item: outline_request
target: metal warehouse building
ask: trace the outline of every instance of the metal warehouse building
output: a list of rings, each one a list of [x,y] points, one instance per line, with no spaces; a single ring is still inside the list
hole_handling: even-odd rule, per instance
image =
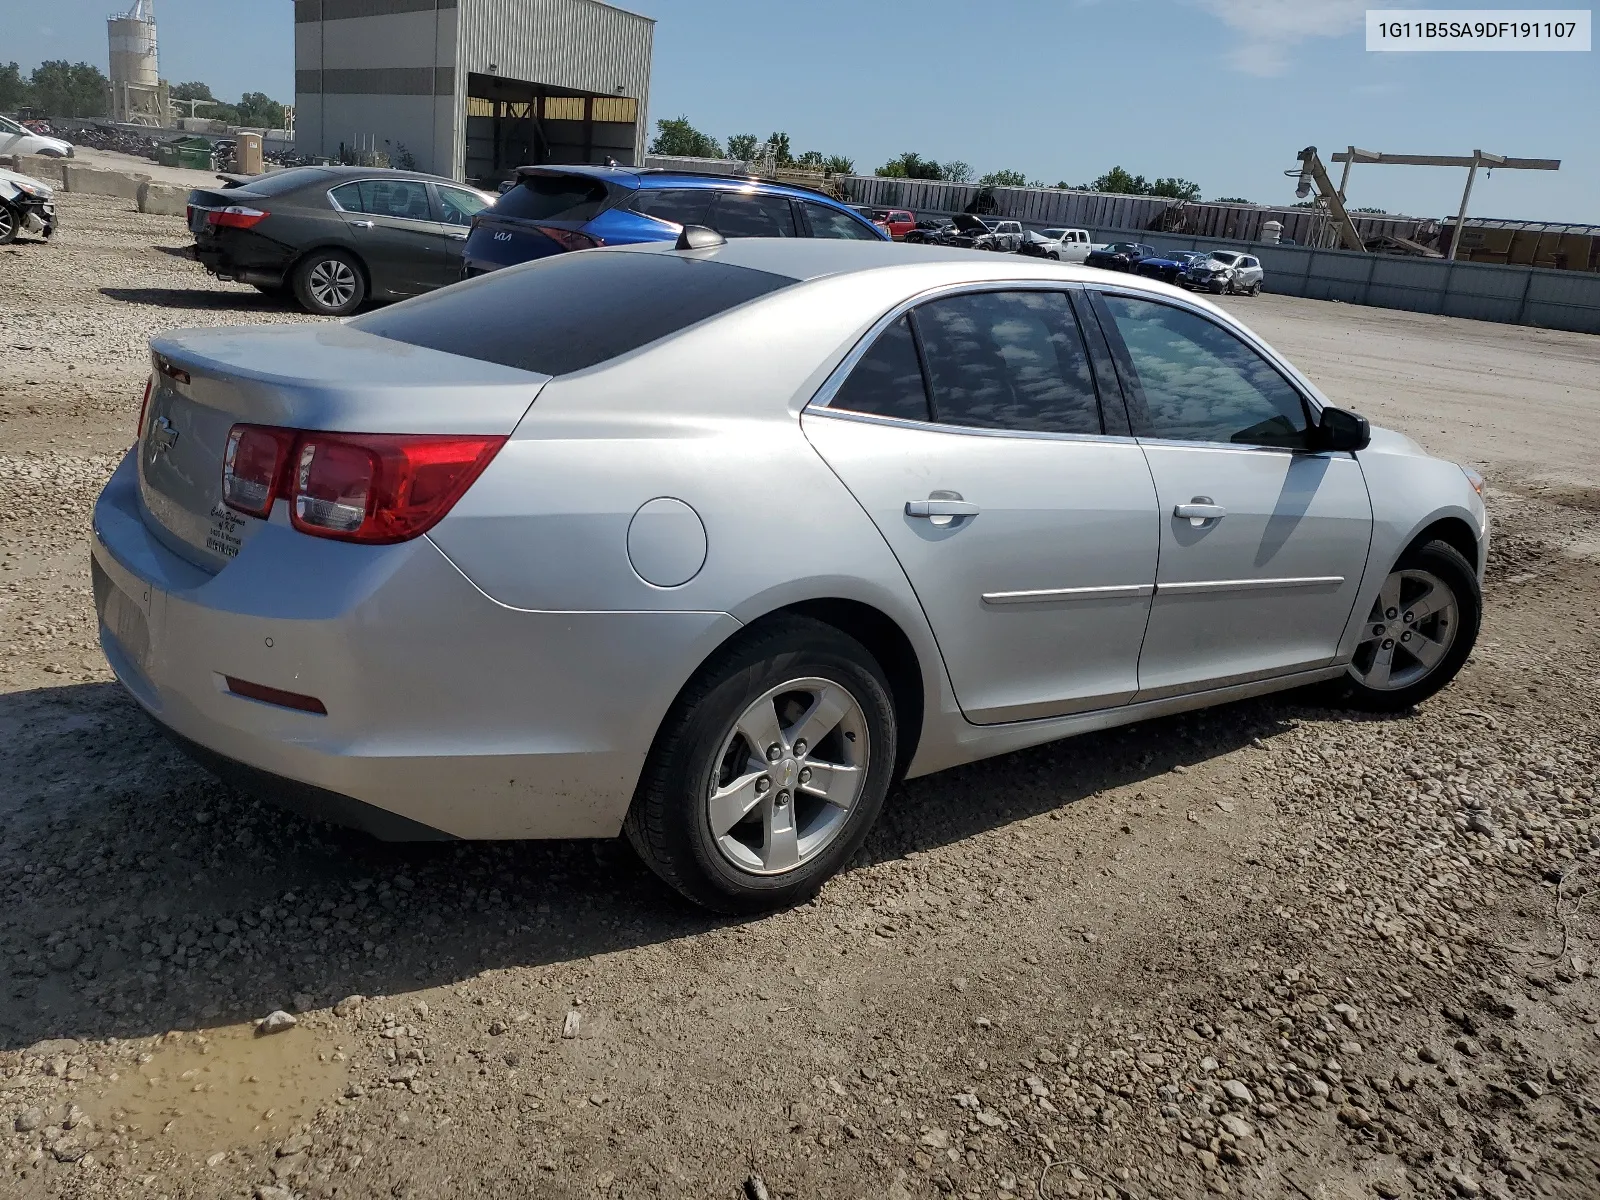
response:
[[[643,163],[654,21],[595,0],[295,0],[296,148],[302,154],[334,156],[369,148],[388,154],[392,162],[491,187],[520,165],[543,163]]]

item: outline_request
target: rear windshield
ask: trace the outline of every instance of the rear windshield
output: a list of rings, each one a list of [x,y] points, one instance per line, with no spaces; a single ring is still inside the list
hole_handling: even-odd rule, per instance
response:
[[[252,178],[241,184],[239,190],[258,196],[273,196],[282,195],[320,180],[333,178],[331,172],[315,168],[293,168]]]
[[[519,184],[500,196],[492,207],[495,214],[516,218],[539,221],[556,220],[586,222],[595,216],[605,207],[609,194],[606,185],[600,180],[578,175],[530,175],[522,177]]]
[[[563,375],[609,361],[742,304],[797,282],[791,277],[668,253],[594,250],[553,256],[530,265],[498,271],[350,321],[352,327],[400,342],[539,373]]]

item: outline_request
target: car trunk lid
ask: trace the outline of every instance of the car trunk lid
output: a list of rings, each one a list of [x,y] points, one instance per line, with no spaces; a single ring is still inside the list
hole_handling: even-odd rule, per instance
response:
[[[152,340],[152,387],[138,448],[139,485],[146,524],[168,548],[198,566],[215,573],[225,566],[264,523],[225,507],[221,494],[223,461],[230,429],[241,422],[298,429],[360,433],[510,434],[548,380],[548,376],[402,343],[335,324],[312,326],[259,326],[187,331]]]

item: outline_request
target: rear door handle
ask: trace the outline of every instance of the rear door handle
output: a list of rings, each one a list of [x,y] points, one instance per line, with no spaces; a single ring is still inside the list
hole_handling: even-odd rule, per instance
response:
[[[1175,505],[1174,516],[1178,518],[1187,518],[1192,526],[1198,527],[1226,516],[1226,508],[1210,502],[1207,498],[1201,497],[1190,503]]]
[[[975,516],[980,512],[979,505],[969,502],[954,500],[924,500],[920,501],[908,501],[905,506],[906,516],[925,518],[949,518]]]

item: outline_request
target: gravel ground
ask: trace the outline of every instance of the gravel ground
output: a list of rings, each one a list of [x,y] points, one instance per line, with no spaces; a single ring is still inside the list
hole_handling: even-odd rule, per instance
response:
[[[1482,641],[1460,681],[1414,714],[1379,719],[1319,708],[1314,696],[1286,695],[1048,746],[903,785],[859,860],[808,906],[742,923],[691,912],[665,894],[619,843],[390,846],[296,819],[226,789],[167,748],[111,681],[95,646],[84,537],[93,496],[132,435],[150,333],[178,325],[302,319],[163,250],[185,244],[181,223],[68,194],[60,243],[0,251],[7,282],[0,323],[0,792],[0,1196],[776,1198],[1292,1197],[1596,1195],[1600,1190],[1600,953],[1591,897],[1600,878],[1600,673],[1600,451],[1591,425],[1600,340],[1265,297],[1237,307],[1337,398],[1489,470],[1496,532]]]

